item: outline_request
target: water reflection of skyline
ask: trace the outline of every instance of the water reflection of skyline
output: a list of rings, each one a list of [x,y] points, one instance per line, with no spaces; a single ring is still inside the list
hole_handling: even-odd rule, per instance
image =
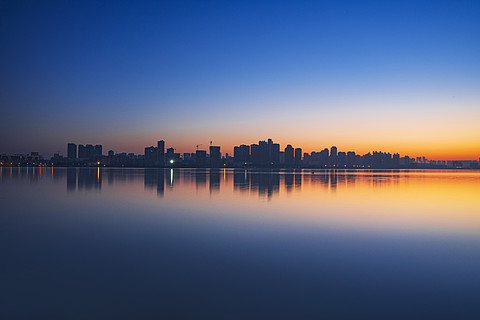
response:
[[[62,168],[0,168],[0,185],[8,190],[16,188],[21,192],[41,189],[23,188],[21,184],[30,184],[55,193],[62,188],[68,193],[102,193],[107,199],[128,197],[140,207],[151,199],[156,205],[183,206],[189,207],[191,203],[203,204],[190,209],[232,212],[239,211],[243,214],[274,213],[274,219],[308,220],[313,223],[336,223],[340,225],[359,225],[365,227],[410,229],[420,227],[427,229],[452,229],[454,225],[459,230],[480,230],[480,219],[478,214],[480,185],[480,171],[424,170],[373,170],[369,171],[363,170],[319,170],[315,171],[285,170],[278,171],[233,169],[164,169]],[[269,209],[256,201],[267,200]]]
[[[166,189],[173,190],[177,188],[194,186],[197,191],[207,190],[211,194],[219,193],[222,188],[229,188],[239,194],[255,194],[263,198],[271,198],[281,192],[289,193],[302,191],[303,187],[318,188],[331,192],[336,192],[341,189],[353,189],[357,184],[368,185],[372,188],[381,188],[387,185],[397,185],[402,181],[414,177],[421,180],[425,178],[424,175],[434,174],[438,171],[418,170],[368,170],[318,170],[314,171],[300,170],[272,170],[264,171],[260,170],[230,169],[135,169],[89,168],[11,168],[0,168],[0,176],[2,180],[9,179],[16,179],[28,181],[34,183],[43,179],[48,179],[58,182],[66,180],[66,191],[71,192],[80,191],[97,192],[101,190],[104,181],[109,186],[143,181],[145,190],[156,190],[158,197],[163,197]],[[478,174],[477,170],[469,172],[473,174]]]

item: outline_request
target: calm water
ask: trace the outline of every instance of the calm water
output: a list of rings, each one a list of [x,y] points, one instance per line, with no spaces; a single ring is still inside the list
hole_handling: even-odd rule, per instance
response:
[[[0,168],[0,319],[196,319],[200,318],[223,319],[480,319],[480,171],[314,171],[267,171],[178,169],[158,170],[154,169]]]

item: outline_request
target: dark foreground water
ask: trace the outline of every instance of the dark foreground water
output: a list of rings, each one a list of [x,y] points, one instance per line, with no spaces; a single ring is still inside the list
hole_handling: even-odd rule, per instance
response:
[[[175,169],[159,170],[154,169],[0,168],[0,319],[373,319],[480,319],[480,171],[314,171],[268,171]]]

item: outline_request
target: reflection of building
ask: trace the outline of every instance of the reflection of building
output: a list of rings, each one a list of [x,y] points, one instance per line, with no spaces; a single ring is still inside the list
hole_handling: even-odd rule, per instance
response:
[[[209,188],[210,192],[219,191],[220,189],[220,170],[218,169],[212,169],[210,170],[209,179]]]
[[[303,175],[301,172],[299,172],[295,174],[295,188],[296,190],[301,188],[302,183],[302,179]]]
[[[68,187],[68,176],[70,175],[70,179],[71,183],[70,187],[74,187],[73,186],[72,178],[73,179],[74,172],[77,174],[78,184],[78,190],[100,190],[102,186],[102,170],[99,167],[95,168],[80,168],[76,170],[73,168],[68,168],[76,171],[71,171],[69,172],[67,170],[67,189]]]
[[[284,183],[286,191],[289,192],[292,190],[294,183],[294,174],[286,172],[283,176],[284,180]]]
[[[195,175],[195,180],[196,188],[198,189],[202,189],[206,188],[206,173],[205,169],[199,169],[201,170],[196,170],[192,173]]]
[[[279,176],[278,172],[271,172],[266,174],[262,173],[252,173],[250,177],[251,185],[251,191],[258,191],[259,196],[266,196],[269,198],[274,194],[278,193],[279,189]]]
[[[204,168],[200,169],[167,169],[143,168],[144,178],[138,175],[138,170],[105,169],[97,168],[68,168],[52,169],[52,179],[57,182],[66,182],[67,192],[77,191],[100,190],[102,186],[102,176],[107,182],[108,186],[131,183],[143,179],[145,190],[155,190],[159,196],[164,196],[165,188],[181,192],[185,189],[195,185],[198,191],[204,189],[214,193],[231,188],[236,192],[270,198],[279,193],[300,192],[305,189],[322,187],[322,189],[334,192],[342,191],[353,187],[357,184],[369,185],[375,187],[399,182],[403,176],[391,170],[392,174],[383,174],[379,179],[375,173],[357,175],[350,170],[342,169],[324,169],[305,172],[297,169],[288,169],[278,172],[274,169],[264,169],[260,170]],[[0,170],[0,177],[25,177],[32,180],[41,179],[45,169],[29,168],[20,168],[14,169],[10,168],[9,172]],[[282,190],[279,190],[280,180],[282,180]],[[46,178],[50,178],[50,174],[44,175]]]
[[[75,168],[67,168],[67,191],[72,192],[70,191],[75,191],[77,186],[77,169]]]
[[[157,191],[157,195],[161,197],[164,195],[164,191],[165,179],[164,169],[145,169],[144,172],[144,187],[146,188],[155,189],[155,187]]]
[[[233,173],[234,177],[234,189],[237,190],[244,191],[248,191],[249,187],[250,175],[248,171],[243,169],[235,169]]]

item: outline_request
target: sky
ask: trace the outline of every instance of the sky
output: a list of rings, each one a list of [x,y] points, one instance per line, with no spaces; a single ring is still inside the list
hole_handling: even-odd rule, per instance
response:
[[[340,151],[355,151],[361,154],[373,151],[398,152],[402,155],[425,156],[430,159],[478,159],[480,155],[480,1],[341,1],[45,1],[0,1],[0,153],[23,153],[38,151],[48,157],[57,152],[66,155],[66,142],[102,144],[105,151],[143,153],[144,147],[154,145],[160,138],[179,152],[193,152],[197,144],[206,149],[210,141],[222,147],[222,153],[232,153],[234,145],[249,144],[270,138],[280,143],[282,150],[288,143],[309,152],[336,145]]]

